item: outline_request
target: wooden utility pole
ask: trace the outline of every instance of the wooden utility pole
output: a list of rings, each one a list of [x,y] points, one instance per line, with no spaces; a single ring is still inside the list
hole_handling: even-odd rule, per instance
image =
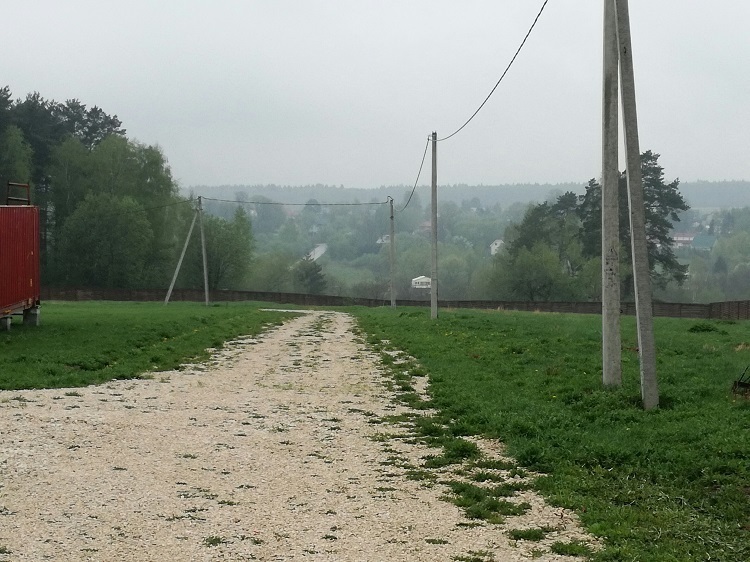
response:
[[[203,220],[202,197],[198,196],[198,211],[202,250],[203,270],[204,283],[205,305],[209,306],[209,292],[208,279],[207,258]]]
[[[614,0],[616,8],[618,45],[619,49],[620,75],[627,170],[628,197],[630,213],[631,246],[632,252],[641,382],[641,391],[644,410],[650,410],[659,406],[659,395],[656,374],[656,365],[650,273],[645,226],[645,216],[636,105],[636,100],[628,2],[627,0]]]
[[[389,197],[390,213],[389,249],[390,275],[390,289],[391,307],[396,307],[395,284],[395,234],[394,211],[394,201],[392,197]]]
[[[432,241],[431,264],[431,318],[435,320],[438,316],[438,274],[437,225],[437,132],[432,132],[432,172],[431,195],[431,237]]]
[[[620,387],[622,381],[621,360],[620,287],[619,258],[620,251],[619,228],[619,206],[618,121],[619,117],[618,74],[619,51],[617,40],[617,21],[614,0],[604,0],[603,83],[602,182],[602,330],[603,385],[610,387]]]

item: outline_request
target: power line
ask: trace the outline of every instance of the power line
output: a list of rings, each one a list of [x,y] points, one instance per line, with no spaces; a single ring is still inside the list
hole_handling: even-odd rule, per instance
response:
[[[140,202],[136,201],[135,202],[139,207],[125,210],[109,210],[101,214],[100,216],[110,216],[114,217],[152,211],[193,202],[196,199],[189,199],[191,198],[157,206],[145,208],[140,206]]]
[[[438,139],[438,142],[447,140],[454,136],[467,126],[474,118],[484,106],[493,94],[503,80],[518,56],[537,23],[549,0],[545,0],[532,24],[510,62],[495,85],[485,99],[477,109],[465,123],[455,131],[448,136]]]
[[[193,198],[189,198],[183,200],[171,203],[153,207],[145,208],[142,210],[148,212],[146,211],[156,210],[169,207],[183,204],[192,202],[197,200]]]
[[[271,205],[294,206],[360,206],[381,205],[385,205],[389,203],[389,201],[364,203],[321,203],[317,202],[313,203],[287,203],[268,201],[251,201],[229,200],[205,197],[201,197],[205,201],[211,201],[229,203],[260,205]]]
[[[420,178],[423,167],[430,142],[430,138],[428,137],[421,163],[419,169],[415,183],[411,193],[406,203],[403,208],[398,211],[403,212],[408,206],[414,194]]]
[[[436,140],[439,142],[447,140],[454,136],[466,127],[474,118],[484,106],[496,90],[508,72],[518,56],[536,25],[549,0],[544,0],[540,9],[532,24],[514,55],[499,79],[485,99],[476,110],[464,124],[451,134]],[[390,201],[370,203],[283,203],[268,201],[257,202],[219,199],[215,198],[203,197],[203,200],[229,203],[263,205],[277,205],[300,206],[314,205],[327,206],[348,206],[379,205],[388,204]],[[398,212],[403,212],[408,206],[412,199],[419,181],[430,142],[430,138],[428,136],[422,159],[414,186],[406,203]]]

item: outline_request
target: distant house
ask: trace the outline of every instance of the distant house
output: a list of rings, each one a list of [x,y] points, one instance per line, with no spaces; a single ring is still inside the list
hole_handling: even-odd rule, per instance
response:
[[[411,284],[412,288],[421,289],[427,289],[431,288],[431,278],[426,276],[421,276],[412,279]]]
[[[690,247],[693,243],[693,241],[696,236],[695,234],[683,233],[675,233],[672,238],[673,242],[673,246],[675,249],[684,248]]]
[[[495,255],[501,250],[505,243],[502,239],[497,239],[491,243],[490,246],[490,251],[491,255]]]

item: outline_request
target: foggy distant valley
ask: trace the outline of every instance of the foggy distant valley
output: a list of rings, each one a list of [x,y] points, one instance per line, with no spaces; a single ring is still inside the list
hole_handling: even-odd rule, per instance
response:
[[[303,186],[247,185],[193,186],[183,189],[185,196],[190,193],[223,199],[234,200],[238,193],[245,194],[251,202],[254,196],[261,196],[280,203],[303,204],[312,199],[322,203],[341,203],[383,201],[390,195],[398,203],[411,192],[412,187],[401,185],[366,189],[316,184]],[[460,205],[462,201],[477,198],[488,208],[496,205],[509,206],[515,203],[527,204],[543,202],[568,191],[581,195],[585,190],[585,182],[577,183],[569,182],[553,184],[517,184],[492,186],[482,185],[475,186],[459,185],[438,186],[439,203],[450,201]],[[750,181],[694,181],[680,183],[680,191],[692,209],[735,208],[750,206]],[[429,201],[429,186],[418,186],[416,191],[422,201]]]

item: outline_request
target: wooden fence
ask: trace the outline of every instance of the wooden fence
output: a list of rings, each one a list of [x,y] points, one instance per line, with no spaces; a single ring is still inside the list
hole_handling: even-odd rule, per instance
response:
[[[389,306],[390,300],[290,293],[262,292],[220,290],[210,292],[210,301],[217,302],[258,301],[292,305],[337,306],[357,305],[370,307]],[[731,301],[706,304],[680,303],[653,303],[653,316],[684,318],[737,320],[750,320],[750,301]],[[481,300],[465,301],[445,300],[438,302],[441,308],[461,308],[591,314],[601,314],[601,302],[526,302]],[[83,301],[94,300],[133,301],[164,301],[165,290],[89,289],[43,288],[41,296],[43,300]],[[204,301],[204,294],[202,290],[177,289],[172,292],[171,301]],[[397,300],[397,306],[430,306],[430,302],[426,300]],[[622,303],[622,314],[635,315],[635,303]]]

